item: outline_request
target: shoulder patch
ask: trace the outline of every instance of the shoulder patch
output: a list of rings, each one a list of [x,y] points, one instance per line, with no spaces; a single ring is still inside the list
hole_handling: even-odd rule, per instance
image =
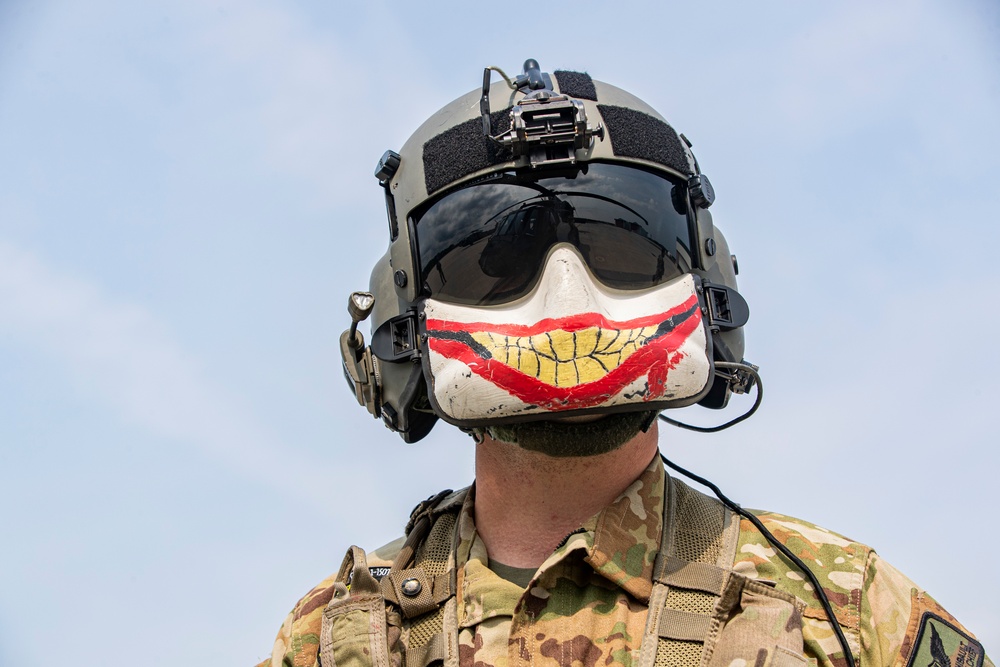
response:
[[[921,618],[913,650],[907,663],[907,667],[982,667],[984,660],[984,649],[979,642],[966,633],[932,612],[925,612]]]

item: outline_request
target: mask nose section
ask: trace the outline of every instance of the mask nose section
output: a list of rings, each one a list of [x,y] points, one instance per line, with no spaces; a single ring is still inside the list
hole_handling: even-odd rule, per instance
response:
[[[594,281],[585,265],[583,260],[576,250],[568,246],[559,246],[549,255],[539,285],[539,289],[547,313],[556,314],[579,313],[594,310],[598,303]]]

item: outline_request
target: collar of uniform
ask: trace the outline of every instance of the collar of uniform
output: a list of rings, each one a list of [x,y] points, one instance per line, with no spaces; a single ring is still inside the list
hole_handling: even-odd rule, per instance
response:
[[[593,543],[585,559],[598,573],[619,586],[635,598],[645,603],[651,594],[653,570],[663,528],[663,507],[665,472],[658,456],[654,456],[647,468],[619,497],[596,516]]]
[[[489,569],[487,551],[475,528],[474,521],[474,508],[475,486],[473,485],[465,499],[459,514],[457,530],[459,539],[456,553],[457,583],[459,594],[458,624],[460,628],[475,626],[484,620],[498,616],[512,616],[524,591],[518,586],[504,579]]]
[[[643,603],[647,603],[651,592],[654,562],[659,549],[662,524],[665,471],[655,456],[641,475],[614,501],[584,523],[580,530],[571,533],[540,567],[537,578],[575,552],[582,551],[583,559],[597,573]],[[494,574],[486,567],[488,560],[485,548],[474,527],[474,489],[465,499],[458,521],[459,543],[457,552],[458,588],[461,594],[460,626],[470,626],[492,615],[510,614],[522,590]]]

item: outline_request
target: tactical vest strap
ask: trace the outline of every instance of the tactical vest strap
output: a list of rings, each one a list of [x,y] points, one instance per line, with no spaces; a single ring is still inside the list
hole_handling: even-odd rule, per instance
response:
[[[367,564],[367,558],[364,550],[357,546],[351,546],[343,561],[335,581],[344,584],[349,587],[353,596],[376,594],[380,594],[380,584],[371,574]],[[338,587],[335,591],[335,598],[340,590]]]
[[[654,568],[654,582],[646,628],[640,650],[638,667],[698,667],[704,663],[706,643],[718,633],[719,622],[714,615],[728,579],[728,570],[734,559],[738,525],[729,511],[718,502],[667,476],[664,491],[664,524],[660,548]]]
[[[667,608],[662,611],[659,619],[658,636],[662,638],[683,641],[703,642],[710,632],[711,617],[694,613]]]
[[[666,477],[664,528],[656,564],[647,627],[640,649],[638,667],[726,667],[751,664],[772,667],[806,667],[808,660],[803,656],[802,615],[803,603],[791,595],[731,571],[739,535],[739,519],[715,499],[695,491],[679,481]]]
[[[404,543],[392,564],[391,571],[398,571],[408,568],[412,562],[417,550],[423,542],[433,524],[434,514],[442,500],[452,494],[452,490],[445,490],[419,503],[413,510],[404,531],[406,538]]]
[[[410,518],[404,530],[404,534],[409,536],[416,525],[421,519],[425,517],[429,519],[441,502],[454,491],[447,489],[429,497],[417,505],[411,512]]]
[[[671,556],[661,560],[664,564],[664,573],[656,579],[669,586],[673,587],[700,591],[714,595],[718,595],[723,588],[726,571],[717,565],[705,563],[690,563]]]
[[[434,599],[437,604],[442,604],[450,598],[456,593],[452,583],[454,578],[451,572],[445,572],[434,577],[433,582],[433,595]]]
[[[425,667],[433,662],[438,661],[444,662],[447,656],[447,642],[443,634],[433,635],[431,640],[425,645],[418,647],[411,647],[406,649],[405,658],[405,663],[406,667]]]
[[[389,573],[381,582],[382,593],[386,600],[400,607],[405,618],[412,618],[428,612],[447,601],[453,594],[450,572],[445,572],[433,577],[429,576],[423,569],[418,567]]]
[[[404,618],[413,618],[437,609],[439,603],[434,598],[432,581],[421,567],[416,567],[403,570],[391,570],[387,576],[381,581],[385,597],[398,605]]]
[[[445,667],[456,667],[458,662],[458,631],[455,595],[457,585],[456,556],[457,538],[456,534],[457,516],[466,495],[465,490],[457,492],[445,491],[418,505],[411,516],[411,523],[406,544],[413,544],[408,558],[413,562],[403,564],[402,558],[408,556],[402,552],[394,562],[387,579],[382,584],[391,588],[403,615],[401,644],[405,647],[405,667],[423,667],[440,660]],[[407,578],[417,579],[421,589],[416,597],[422,600],[411,604],[407,601],[406,588]],[[408,586],[413,591],[414,583]]]

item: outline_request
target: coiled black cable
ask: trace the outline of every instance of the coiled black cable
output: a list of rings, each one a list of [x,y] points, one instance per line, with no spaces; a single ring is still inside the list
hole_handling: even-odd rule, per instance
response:
[[[755,413],[761,404],[763,395],[762,382],[756,368],[748,363],[722,362],[715,362],[715,374],[727,380],[732,384],[736,379],[736,372],[742,371],[753,376],[753,384],[756,388],[756,397],[754,402],[747,412],[721,425],[709,427],[696,426],[677,421],[660,414],[659,418],[667,423],[680,428],[703,433],[714,433],[730,427],[747,419]],[[720,368],[735,371],[731,374],[718,373]]]

